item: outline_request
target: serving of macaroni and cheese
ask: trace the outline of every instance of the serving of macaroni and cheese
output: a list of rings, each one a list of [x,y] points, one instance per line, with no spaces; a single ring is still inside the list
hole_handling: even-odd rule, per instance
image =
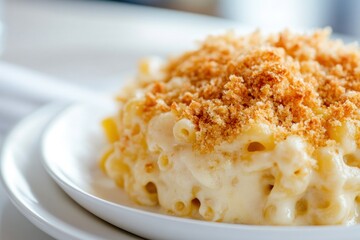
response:
[[[110,143],[101,160],[101,168],[137,203],[150,206],[158,205],[169,214],[219,222],[266,225],[304,225],[355,224],[360,221],[360,50],[356,44],[345,45],[341,41],[329,40],[330,30],[324,29],[308,34],[296,34],[286,30],[277,34],[264,36],[258,31],[245,36],[238,36],[232,32],[217,36],[210,36],[194,50],[166,61],[158,59],[146,59],[140,62],[138,74],[132,85],[125,88],[117,98],[119,104],[118,113],[102,122]]]

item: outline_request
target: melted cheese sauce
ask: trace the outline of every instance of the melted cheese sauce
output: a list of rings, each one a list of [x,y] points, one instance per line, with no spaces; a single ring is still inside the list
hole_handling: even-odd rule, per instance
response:
[[[238,137],[234,142],[220,144],[211,154],[202,154],[193,150],[191,142],[184,142],[184,138],[178,138],[182,134],[190,134],[192,127],[187,127],[188,122],[184,121],[185,133],[178,127],[174,127],[178,122],[172,112],[156,115],[147,125],[142,123],[139,135],[132,137],[126,149],[115,151],[109,159],[105,167],[110,176],[118,182],[123,182],[123,186],[132,198],[141,204],[150,205],[158,204],[169,213],[181,216],[188,216],[213,221],[254,224],[289,225],[352,224],[358,222],[358,196],[360,192],[360,172],[358,168],[347,165],[345,161],[358,162],[360,151],[354,146],[354,138],[348,137],[333,146],[312,150],[304,140],[296,136],[291,136],[281,142],[274,144],[271,131],[265,124],[256,124],[247,132]],[[119,174],[119,163],[127,165],[127,170]]]

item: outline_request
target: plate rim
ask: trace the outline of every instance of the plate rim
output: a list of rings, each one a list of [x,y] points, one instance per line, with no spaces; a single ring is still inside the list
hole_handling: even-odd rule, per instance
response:
[[[32,122],[39,121],[42,116],[47,119],[43,121],[46,123],[37,131],[39,139],[41,139],[42,134],[46,128],[45,127],[61,110],[69,106],[69,102],[61,102],[56,102],[48,104],[37,109],[20,120],[15,125],[5,136],[0,149],[0,183],[10,201],[19,211],[22,215],[43,232],[56,239],[76,239],[80,240],[85,238],[89,238],[92,234],[70,226],[67,226],[56,218],[50,220],[45,217],[30,207],[15,194],[7,180],[5,171],[7,166],[9,166],[11,159],[7,156],[9,149],[13,143],[15,137],[20,130],[24,128]],[[119,228],[119,238],[122,231],[128,236],[136,239],[139,237],[125,232],[125,230]],[[41,156],[39,141],[36,144],[38,155]],[[44,214],[45,212],[51,214],[43,207]],[[77,207],[82,208],[78,204]],[[92,235],[92,239],[96,238]],[[94,218],[98,218],[95,215]],[[68,195],[64,192],[63,194]]]
[[[24,203],[16,196],[7,182],[6,178],[6,174],[4,172],[8,163],[7,154],[8,150],[12,144],[13,140],[20,129],[24,128],[28,124],[41,115],[47,113],[52,115],[46,120],[49,121],[55,115],[55,111],[59,111],[63,105],[60,103],[54,103],[40,108],[29,114],[15,124],[15,126],[5,135],[3,143],[0,152],[0,171],[1,175],[0,179],[0,183],[2,186],[11,202],[22,214],[24,216],[37,227],[52,237],[59,237],[59,235],[65,236],[70,238],[76,236],[69,235],[66,231],[47,221],[41,216],[32,209],[28,208],[25,203]],[[51,229],[51,232],[49,228],[45,227],[50,225]]]

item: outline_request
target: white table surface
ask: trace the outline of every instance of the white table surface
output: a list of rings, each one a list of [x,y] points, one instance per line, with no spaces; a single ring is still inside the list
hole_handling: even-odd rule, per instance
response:
[[[109,91],[115,91],[121,80],[122,73],[131,71],[140,57],[148,55],[166,55],[192,46],[193,39],[201,39],[201,36],[226,28],[236,28],[240,25],[228,21],[196,15],[108,2],[103,2],[72,0],[7,0],[5,6],[5,50],[2,56],[3,62],[10,63],[40,72],[52,77],[49,81],[51,86],[60,86],[64,83],[78,86],[92,90]],[[18,120],[52,99],[48,95],[49,89],[43,89],[38,86],[34,86],[36,91],[27,92],[21,88],[22,83],[29,79],[17,79],[16,83],[22,91],[14,92],[14,88],[8,88],[0,71],[0,145],[5,134]],[[0,185],[0,240],[37,239],[52,239],[48,235],[40,231],[25,218],[18,211],[10,202]],[[56,88],[61,93],[61,88],[65,90],[67,86]],[[32,92],[36,92],[36,96],[31,96]]]

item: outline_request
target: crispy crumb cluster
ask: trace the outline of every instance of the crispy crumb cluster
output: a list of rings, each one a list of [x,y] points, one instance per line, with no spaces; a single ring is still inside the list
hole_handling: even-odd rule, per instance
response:
[[[359,128],[360,84],[360,49],[355,45],[345,45],[340,41],[329,40],[330,30],[324,29],[308,35],[294,34],[287,30],[277,34],[264,37],[259,31],[249,35],[240,37],[231,32],[224,35],[208,37],[197,49],[170,60],[165,66],[160,80],[149,82],[145,87],[144,117],[149,118],[159,112],[172,111],[180,118],[186,117],[195,124],[197,132],[194,147],[202,152],[208,152],[223,141],[232,141],[248,127],[257,122],[267,123],[273,129],[277,142],[292,134],[302,136],[315,147],[331,144],[329,136],[329,129],[346,121],[353,121]]]

